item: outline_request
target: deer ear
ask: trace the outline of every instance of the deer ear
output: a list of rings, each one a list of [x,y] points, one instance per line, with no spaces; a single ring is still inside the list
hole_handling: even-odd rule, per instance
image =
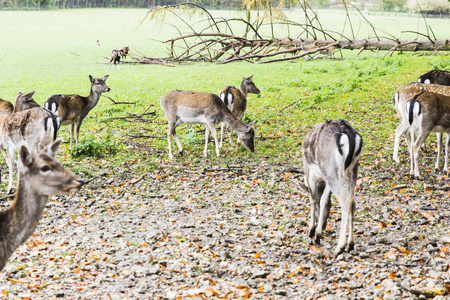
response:
[[[105,81],[108,79],[109,75],[106,75],[102,77],[102,80]]]
[[[254,121],[248,124],[247,125],[247,126],[252,127],[254,126],[256,122]]]
[[[20,89],[17,94],[17,96],[24,94],[22,93],[22,89]]]
[[[251,75],[251,76],[246,79],[248,80],[252,80],[252,79],[254,75],[255,74]]]
[[[55,157],[56,153],[57,153],[59,148],[62,143],[63,139],[61,138],[58,139],[52,143],[48,145],[47,150],[47,154],[50,156]]]
[[[34,93],[35,95],[35,91],[31,91],[33,92],[30,92],[24,95],[30,98],[33,97]]]
[[[94,78],[90,75],[89,76],[90,82],[93,83],[94,82]]]
[[[22,145],[20,149],[19,156],[21,161],[24,166],[28,167],[32,164],[33,160],[31,154],[28,149],[25,145]]]

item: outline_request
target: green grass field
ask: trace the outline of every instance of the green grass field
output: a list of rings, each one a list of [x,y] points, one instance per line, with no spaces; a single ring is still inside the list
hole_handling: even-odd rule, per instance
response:
[[[104,97],[83,123],[81,131],[81,145],[94,144],[99,141],[107,143],[109,136],[119,141],[113,148],[118,148],[113,160],[118,163],[142,159],[135,167],[150,170],[158,167],[159,162],[168,160],[165,119],[158,100],[173,89],[195,90],[218,93],[226,85],[239,85],[241,77],[255,74],[254,81],[263,93],[249,96],[245,122],[256,121],[256,151],[253,155],[243,148],[231,148],[227,142],[221,158],[214,157],[213,143],[210,143],[208,163],[212,165],[251,161],[291,162],[294,166],[300,164],[302,138],[315,123],[328,119],[345,118],[361,133],[365,141],[362,163],[380,159],[382,164],[394,164],[391,160],[393,133],[398,122],[392,103],[392,95],[399,86],[416,80],[418,76],[433,68],[450,68],[450,60],[447,56],[433,55],[416,56],[412,53],[395,54],[391,57],[384,57],[384,53],[365,52],[355,58],[356,51],[346,53],[345,60],[299,61],[260,65],[245,63],[218,65],[201,63],[175,67],[148,65],[122,65],[121,70],[109,69],[106,58],[113,48],[129,45],[134,53],[142,53],[148,56],[165,56],[165,45],[155,42],[175,36],[176,31],[172,28],[146,19],[140,27],[139,22],[145,17],[146,10],[128,9],[90,9],[28,12],[24,11],[0,12],[0,25],[2,32],[0,39],[0,98],[13,101],[20,88],[25,92],[36,90],[35,99],[40,105],[53,93],[77,93],[86,96],[90,90],[88,74],[98,77],[109,74],[108,85],[113,89],[107,95],[117,101],[128,101],[136,104],[116,105]],[[202,166],[203,126],[184,126],[179,127],[178,131],[185,148],[185,156],[175,158]],[[385,17],[368,16],[379,26],[386,25],[393,35],[408,25],[417,30],[420,19],[400,17],[394,21],[400,27],[391,26]],[[448,20],[433,19],[429,21],[439,39],[445,37],[443,29]],[[154,111],[156,118],[122,120],[114,118]],[[68,126],[60,129],[60,135],[68,141]],[[321,11],[331,26],[336,26],[334,18]],[[71,156],[65,155],[66,163],[70,164]],[[358,37],[367,36],[361,28]],[[233,12],[213,12],[220,15]],[[406,155],[406,149],[402,148],[401,155]],[[84,175],[94,175],[85,170]],[[100,38],[100,46],[95,45]]]

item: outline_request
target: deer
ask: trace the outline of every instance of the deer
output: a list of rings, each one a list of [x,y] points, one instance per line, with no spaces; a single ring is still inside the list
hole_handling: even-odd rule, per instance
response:
[[[33,151],[41,149],[44,146],[52,142],[56,139],[57,134],[60,124],[60,120],[51,112],[41,107],[37,107],[31,109],[11,114],[0,120],[0,149],[6,161],[9,171],[7,193],[11,193],[13,181],[13,168],[16,161],[16,152],[20,149],[21,145],[25,145]]]
[[[102,93],[110,91],[110,87],[105,84],[106,80],[110,76],[106,75],[101,78],[94,78],[89,74],[89,78],[91,85],[90,94],[86,97],[75,94],[70,94],[64,95],[58,94],[50,96],[44,103],[44,108],[45,108],[51,111],[61,119],[61,126],[65,126],[70,125],[70,145],[69,149],[72,149],[72,145],[75,125],[76,126],[75,143],[78,147],[79,134],[80,128],[83,121],[87,115],[97,104]]]
[[[15,250],[18,247],[28,239],[36,229],[49,196],[54,194],[69,193],[77,192],[84,185],[84,181],[62,166],[60,162],[54,158],[62,141],[63,140],[59,139],[54,142],[49,144],[44,151],[32,151],[25,145],[21,146],[19,152],[19,159],[18,172],[19,174],[17,191],[12,205],[8,208],[0,212],[0,271],[4,268],[9,258]]]
[[[120,69],[120,60],[123,59],[121,58],[126,59],[127,56],[129,51],[129,46],[126,46],[122,48],[117,48],[112,50],[110,58],[110,67],[112,62],[113,64],[113,68],[117,63],[118,69],[119,71]]]
[[[436,84],[450,86],[450,73],[449,71],[437,70],[431,70],[418,78],[417,81],[418,83],[431,84]]]
[[[338,243],[334,253],[335,257],[345,251],[351,251],[354,247],[354,218],[356,207],[354,197],[360,156],[363,143],[361,135],[345,120],[333,120],[316,124],[313,128],[305,137],[303,144],[303,161],[305,176],[305,181],[309,194],[311,209],[309,228],[309,236],[313,239],[313,243],[319,244],[322,233],[325,229],[331,206],[331,192],[337,198],[340,204],[342,213],[341,224]]]
[[[21,111],[27,110],[36,107],[40,107],[40,105],[32,98],[35,93],[35,91],[30,92],[25,94],[22,93],[22,91],[19,91],[16,97],[15,102],[14,109],[14,113]]]
[[[183,123],[206,123],[205,136],[205,140],[204,157],[207,158],[207,148],[210,132],[212,133],[215,143],[217,157],[220,156],[216,129],[214,125],[221,122],[235,130],[245,146],[252,152],[254,152],[254,131],[252,127],[254,123],[245,124],[236,117],[226,106],[217,95],[203,92],[175,90],[169,93],[161,99],[161,106],[168,121],[168,130],[167,134],[168,138],[169,158],[173,159],[171,140],[172,135],[174,137],[181,154],[183,153],[183,148],[175,130],[177,126]]]
[[[14,105],[10,102],[6,100],[4,100],[0,98],[0,114],[7,115],[11,114],[14,110]]]
[[[450,95],[445,95],[429,91],[423,91],[406,102],[406,107],[408,116],[408,120],[410,125],[409,129],[411,141],[410,144],[410,162],[411,164],[410,175],[416,178],[421,178],[418,165],[419,155],[419,151],[427,137],[432,132],[446,133],[448,137],[450,130]],[[448,138],[445,147],[444,171],[447,171],[448,159]]]
[[[395,136],[393,156],[393,160],[398,163],[399,163],[398,153],[400,141],[402,135],[406,134],[406,140],[409,148],[410,144],[410,135],[405,133],[408,133],[409,125],[408,116],[406,112],[406,102],[416,95],[424,91],[428,91],[444,95],[450,96],[450,87],[434,84],[430,84],[412,83],[398,89],[393,97],[394,104],[397,114],[400,118],[401,122],[395,131]],[[440,155],[441,150],[442,136],[440,132],[436,132],[438,145],[437,149],[438,153],[435,165],[435,169],[439,169],[439,165]],[[450,142],[449,141],[449,137],[447,135],[446,143]]]
[[[220,98],[225,104],[230,111],[241,121],[247,106],[247,95],[250,93],[257,94],[261,93],[252,80],[254,74],[249,77],[242,77],[241,82],[240,89],[233,86],[228,86],[223,89],[219,94]],[[229,131],[229,135],[230,143],[233,147],[232,133],[233,131],[226,127],[222,122],[221,127],[220,148],[222,148],[223,138],[223,134],[225,129]],[[238,138],[238,144],[239,142],[239,136]]]

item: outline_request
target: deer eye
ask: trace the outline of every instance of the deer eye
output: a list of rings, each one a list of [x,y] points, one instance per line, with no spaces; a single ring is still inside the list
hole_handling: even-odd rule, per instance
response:
[[[46,165],[42,167],[41,166],[41,171],[44,172],[46,172],[50,170],[50,167]]]

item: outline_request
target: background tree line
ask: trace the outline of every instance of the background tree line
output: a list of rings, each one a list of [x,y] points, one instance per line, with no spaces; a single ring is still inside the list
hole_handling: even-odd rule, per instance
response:
[[[46,9],[69,8],[148,8],[158,6],[173,5],[188,2],[185,0],[0,0],[0,9]],[[450,10],[450,0],[358,0],[351,3],[361,10],[399,11],[403,12],[414,11],[423,11],[428,13],[449,14]],[[350,0],[254,0],[254,2],[267,2],[273,7],[293,8],[305,2],[312,7],[317,8],[339,8],[346,4],[350,3]],[[246,0],[191,0],[191,2],[210,9],[242,9]]]

